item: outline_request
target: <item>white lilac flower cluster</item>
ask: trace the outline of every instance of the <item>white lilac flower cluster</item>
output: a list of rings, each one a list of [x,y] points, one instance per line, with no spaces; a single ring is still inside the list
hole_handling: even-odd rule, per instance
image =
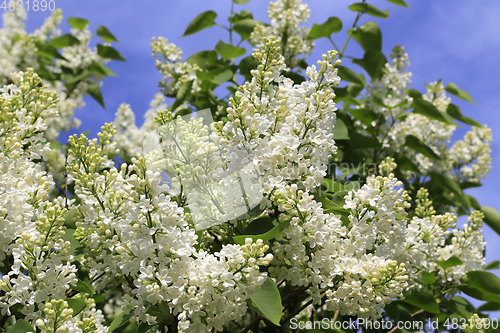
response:
[[[36,67],[37,65],[35,55],[36,50],[33,40],[32,42],[25,30],[25,25],[23,22],[27,17],[26,12],[22,10],[20,11],[8,11],[2,15],[3,23],[3,27],[0,31],[0,84],[4,85],[8,83],[12,73],[18,72],[23,67]]]
[[[323,56],[323,60],[318,62],[318,68],[314,65],[307,68],[307,74],[310,80],[299,85],[280,74],[286,67],[276,39],[270,38],[263,49],[254,51],[254,56],[259,62],[257,69],[252,71],[253,79],[239,87],[234,97],[230,99],[227,111],[229,120],[225,125],[221,122],[215,124],[220,138],[221,147],[225,149],[226,160],[234,160],[232,156],[246,156],[242,164],[253,164],[262,180],[264,194],[268,194],[281,182],[297,182],[302,189],[311,190],[319,186],[326,174],[326,164],[336,149],[333,138],[332,131],[336,119],[333,87],[337,86],[340,80],[334,67],[339,61],[335,61],[336,52],[332,51]]]
[[[265,253],[269,247],[261,242],[252,243],[248,241],[245,245],[226,245],[218,252],[211,254],[201,250],[196,250],[197,236],[182,208],[170,199],[160,173],[149,170],[145,158],[141,157],[134,159],[128,169],[125,163],[118,171],[107,158],[107,153],[115,151],[115,144],[110,141],[116,130],[108,123],[99,135],[101,141],[89,140],[83,135],[79,138],[70,137],[70,152],[74,158],[70,168],[76,180],[76,192],[82,203],[77,207],[76,219],[78,228],[75,235],[89,251],[81,263],[89,270],[91,278],[105,273],[96,283],[96,288],[102,292],[110,280],[117,276],[123,276],[123,289],[127,292],[122,308],[133,313],[133,318],[154,322],[156,318],[147,312],[161,301],[166,302],[179,322],[179,330],[197,332],[213,327],[220,328],[230,320],[239,320],[246,312],[248,294],[266,280],[267,274],[259,272],[259,266],[269,264],[273,256]],[[103,167],[110,168],[101,173]]]
[[[408,258],[400,256],[405,252],[406,221],[396,219],[397,214],[403,216],[408,205],[406,194],[393,188],[402,185],[390,174],[389,177],[369,178],[366,185],[356,191],[350,191],[345,198],[345,209],[350,209],[348,219],[344,221],[337,215],[324,213],[320,203],[316,202],[311,195],[300,190],[293,184],[282,187],[274,191],[272,198],[282,213],[279,216],[280,222],[290,221],[290,225],[277,237],[273,247],[275,260],[269,270],[271,274],[279,279],[287,279],[292,285],[307,286],[316,304],[321,304],[321,298],[326,297],[325,304],[329,310],[340,310],[342,314],[355,315],[363,317],[378,317],[382,314],[384,306],[401,295],[408,287]],[[410,271],[415,269],[409,266]]]
[[[88,301],[85,309],[79,314],[75,314],[73,309],[69,307],[68,301],[61,299],[53,299],[46,302],[42,312],[46,315],[42,318],[38,318],[35,322],[37,329],[43,333],[75,332],[82,333],[104,333],[108,331],[108,327],[103,325],[104,317],[100,310],[95,310],[95,302]]]
[[[451,242],[443,247],[436,249],[439,256],[438,260],[444,261],[449,259],[453,256],[458,257],[462,262],[462,264],[445,269],[434,264],[434,268],[439,270],[439,276],[443,282],[458,282],[467,272],[477,270],[482,270],[485,264],[484,251],[486,244],[483,237],[482,229],[482,225],[484,217],[483,213],[479,211],[474,211],[468,218],[467,224],[464,224],[462,230],[456,229],[452,229]]]
[[[29,67],[38,70],[39,66],[37,51],[37,43],[43,43],[50,39],[59,37],[61,33],[60,25],[63,18],[61,9],[57,9],[44,22],[41,27],[36,30],[31,34],[27,33],[24,21],[27,17],[25,9],[17,6],[15,11],[9,11],[3,15],[4,26],[0,31],[0,83],[5,84],[9,82],[11,73],[22,71]],[[75,111],[85,106],[83,98],[87,93],[88,85],[94,83],[89,76],[76,82],[71,90],[65,88],[63,80],[56,80],[50,84],[47,80],[42,82],[50,89],[58,93],[59,101],[54,108],[59,116],[47,118],[44,136],[48,141],[56,142],[61,131],[68,131],[72,128],[79,128],[80,120],[74,117]],[[79,70],[102,64],[108,61],[99,56],[95,47],[90,46],[91,33],[87,26],[80,30],[76,29],[71,30],[72,35],[78,40],[79,44],[62,48],[61,54],[66,60],[56,59],[54,65],[49,70],[59,74],[64,71]],[[58,149],[54,149],[48,154],[44,164],[44,169],[49,171],[54,180],[50,186],[52,194],[55,188],[63,188],[64,181],[65,155]]]
[[[457,180],[473,181],[477,182],[484,178],[491,169],[491,130],[485,126],[481,127],[474,126],[465,136],[463,140],[457,141],[450,149],[448,145],[457,127],[417,113],[408,113],[405,118],[400,116],[412,106],[413,98],[408,95],[411,73],[405,70],[409,65],[408,56],[400,45],[393,49],[391,64],[387,63],[380,79],[374,79],[367,89],[367,98],[366,103],[358,107],[367,107],[377,113],[382,114],[385,120],[381,125],[374,121],[371,126],[378,126],[382,133],[387,134],[380,137],[382,147],[405,153],[417,166],[424,175],[430,171],[445,172],[450,173]],[[431,103],[441,112],[446,113],[451,101],[445,92],[445,88],[441,82],[433,82],[426,86],[426,93],[421,98]],[[413,135],[430,148],[442,159],[444,163],[438,163],[423,155],[412,151],[405,147],[405,138],[409,135]],[[368,126],[356,121],[357,125],[366,129]]]
[[[384,131],[389,129],[391,120],[395,119],[409,107],[413,100],[408,94],[407,89],[411,83],[411,73],[405,70],[410,64],[408,54],[405,53],[404,48],[400,46],[396,46],[391,54],[392,63],[386,63],[382,76],[378,79],[374,79],[367,87],[367,91],[368,99],[364,106],[368,107],[375,112],[383,115],[386,121],[381,126]],[[381,143],[388,148],[389,142],[385,141]],[[380,102],[377,103],[374,99],[376,95]],[[358,120],[356,125],[362,125]],[[377,125],[374,122],[373,126]]]
[[[141,127],[137,127],[136,122],[135,115],[129,104],[124,103],[120,105],[115,115],[115,119],[114,123],[116,127],[117,132],[115,136],[115,141],[119,150],[123,157],[130,159],[133,157],[144,154],[143,148],[145,138],[150,134],[158,129],[159,125],[155,120],[159,113],[167,108],[164,95],[160,93],[157,93],[151,102],[150,107],[144,116],[144,122]]]
[[[77,268],[72,262],[74,258],[68,254],[70,243],[60,238],[65,234],[64,217],[66,211],[57,201],[53,203],[48,201],[48,191],[53,179],[42,168],[38,161],[45,158],[50,149],[48,144],[42,134],[47,126],[46,119],[57,116],[56,105],[58,101],[57,94],[41,86],[42,80],[29,68],[25,73],[21,72],[14,75],[11,79],[13,83],[2,88],[0,98],[0,193],[0,261],[4,260],[6,255],[12,256],[13,261],[7,271],[0,281],[0,314],[7,317],[14,312],[23,314],[28,321],[47,320],[47,302],[64,299],[69,288],[77,282],[76,274]]]
[[[485,333],[485,330],[490,328],[491,327],[491,323],[489,318],[485,318],[481,317],[476,313],[475,313],[470,317],[472,318],[468,319],[466,323],[461,326],[461,327],[464,331],[464,333]]]
[[[59,26],[63,17],[60,9],[54,11],[51,16],[47,18],[42,26],[31,34],[26,33],[23,21],[27,19],[26,11],[21,8],[15,8],[17,10],[3,14],[4,26],[0,31],[0,60],[2,64],[0,71],[0,82],[7,83],[11,74],[29,67],[37,70],[38,66],[36,51],[37,51],[36,42],[45,42],[49,38],[57,38],[61,33]],[[59,117],[47,119],[47,127],[45,135],[48,140],[56,140],[61,130],[67,131],[80,125],[80,121],[73,117],[75,109],[84,107],[83,97],[90,82],[86,79],[80,81],[69,95],[61,81],[56,81],[53,86],[45,82],[45,84],[58,93],[60,101],[56,107]],[[95,48],[89,47],[91,36],[90,30],[86,26],[83,30],[72,29],[72,34],[81,42],[77,45],[62,48],[62,56],[67,60],[57,59],[54,67],[55,73],[61,73],[63,67],[71,69],[88,68],[92,62],[104,63],[104,59],[99,57]]]
[[[155,64],[160,73],[163,77],[159,84],[166,96],[175,96],[175,94],[182,85],[190,81],[193,82],[191,89],[195,92],[200,90],[200,82],[196,75],[196,71],[200,69],[198,65],[182,61],[182,50],[173,43],[168,43],[167,39],[163,37],[154,37],[151,42],[152,54],[155,58]]]
[[[203,229],[240,218],[253,208],[259,205],[262,200],[262,188],[259,176],[252,164],[242,165],[243,156],[231,156],[232,160],[224,160],[221,151],[217,134],[210,131],[206,122],[213,124],[212,116],[210,110],[197,111],[197,118],[191,118],[190,116],[176,117],[170,112],[161,112],[157,119],[161,125],[158,131],[158,139],[162,142],[158,146],[158,151],[153,151],[146,156],[148,163],[153,170],[159,169],[168,174],[172,180],[169,194],[179,197],[179,202],[185,202],[189,208],[196,229]]]
[[[258,24],[253,31],[251,35],[251,39],[253,44],[261,48],[266,44],[266,38],[275,37],[281,47],[280,51],[284,58],[286,65],[291,68],[299,66],[299,62],[312,53],[314,42],[308,38],[309,28],[300,25],[307,23],[310,13],[307,4],[303,4],[301,0],[279,0],[270,3],[268,10],[268,15],[271,20],[271,25]],[[297,58],[304,55],[304,58]]]
[[[448,150],[447,155],[448,167],[451,171],[453,176],[458,180],[465,181],[479,182],[480,180],[485,178],[492,168],[491,155],[491,150],[492,136],[491,129],[486,126],[480,127],[474,126],[471,130],[467,132],[462,140],[456,141],[452,147]]]
[[[451,213],[447,213],[443,215],[435,215],[435,211],[427,189],[420,187],[416,199],[416,215],[411,222],[409,228],[410,232],[407,237],[409,240],[408,245],[415,243],[415,239],[421,239],[418,245],[407,246],[408,254],[412,255],[417,248],[424,248],[415,258],[414,263],[419,263],[422,269],[429,272],[437,272],[438,280],[443,283],[457,283],[468,271],[482,270],[485,263],[484,254],[485,244],[482,232],[482,226],[484,215],[481,211],[473,211],[468,218],[468,223],[464,225],[462,230],[456,228],[457,216]],[[443,269],[437,262],[447,260],[454,256],[461,260],[462,264]],[[417,280],[420,275],[416,275]]]

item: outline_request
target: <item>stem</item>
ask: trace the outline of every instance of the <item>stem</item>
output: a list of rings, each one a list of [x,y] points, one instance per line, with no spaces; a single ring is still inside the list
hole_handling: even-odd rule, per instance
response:
[[[282,303],[284,303],[290,299],[297,296],[297,295],[301,293],[309,288],[309,286],[305,286],[307,287],[303,287],[298,290],[294,292],[289,294],[282,299]]]
[[[244,333],[248,332],[251,328],[259,323],[263,318],[261,315],[257,315],[252,321],[250,324],[249,324],[244,328],[240,331],[240,333]]]
[[[333,40],[332,40],[330,36],[328,38],[330,42],[331,42],[334,47],[336,51],[340,53],[340,50]]]
[[[287,322],[303,310],[313,302],[313,299],[310,299],[309,301],[304,304],[304,305],[297,309],[292,312],[287,318],[280,322],[281,326],[282,325]]]
[[[64,173],[65,185],[65,208],[68,209],[68,173],[67,169],[68,163],[68,151],[66,151],[65,158],[65,169]]]
[[[334,323],[337,319],[339,315],[340,311],[340,309],[337,309],[334,315],[333,319]]]
[[[424,312],[424,310],[422,309],[412,314],[409,314],[413,317],[419,314]],[[388,333],[393,333],[397,331],[398,327],[396,325],[396,327],[389,331]]]
[[[342,58],[348,43],[349,42],[351,38],[351,34],[349,33],[347,38],[339,54],[339,59],[341,59]],[[356,26],[358,21],[363,14],[362,12],[358,12],[352,27],[351,30],[353,30]],[[363,5],[366,1],[367,0],[362,0]]]

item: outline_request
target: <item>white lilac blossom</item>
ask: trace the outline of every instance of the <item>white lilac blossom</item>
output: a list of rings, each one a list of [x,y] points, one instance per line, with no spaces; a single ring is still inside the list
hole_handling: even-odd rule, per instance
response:
[[[87,306],[80,314],[76,315],[66,300],[61,299],[57,300],[54,299],[46,302],[42,312],[46,315],[42,318],[38,318],[35,322],[37,329],[43,333],[75,332],[88,333],[104,333],[108,331],[108,327],[103,325],[104,317],[100,310],[95,310],[95,302],[86,300]]]
[[[324,213],[320,203],[316,202],[312,195],[298,189],[297,184],[287,185],[274,191],[272,199],[281,212],[279,219],[281,223],[289,222],[289,226],[277,237],[272,249],[275,257],[269,270],[272,276],[289,281],[292,285],[308,287],[315,304],[320,304],[323,296],[328,310],[340,310],[342,314],[355,315],[362,317],[380,317],[383,307],[397,297],[401,296],[408,286],[408,276],[404,262],[395,261],[391,251],[398,251],[398,248],[371,254],[372,250],[394,236],[387,230],[398,224],[395,218],[396,212],[403,213],[407,203],[403,200],[402,191],[392,189],[398,182],[393,178],[381,178],[372,180],[358,191],[351,191],[346,198],[345,208],[350,210],[349,221],[346,225],[338,215]],[[403,244],[397,244],[402,252]]]
[[[26,12],[23,8],[16,6],[16,10],[3,14],[4,26],[0,31],[0,60],[2,64],[0,72],[0,82],[7,83],[11,74],[30,67],[37,70],[39,65],[36,59],[36,42],[44,42],[51,38],[58,37],[61,33],[59,26],[62,21],[62,13],[60,9],[54,11],[50,17],[46,19],[43,25],[32,34],[28,34],[25,30],[25,25],[23,21],[27,18]],[[59,117],[47,119],[47,128],[44,135],[47,139],[52,141],[57,140],[59,133],[79,126],[80,121],[74,117],[74,111],[84,106],[83,97],[87,92],[87,88],[91,81],[87,78],[77,83],[72,91],[68,91],[64,86],[62,81],[55,81],[53,85],[48,82],[44,82],[49,88],[57,92],[60,100],[56,107]],[[63,47],[62,56],[67,60],[57,59],[53,69],[55,73],[61,73],[63,67],[71,69],[87,68],[94,62],[102,63],[106,61],[99,56],[96,49],[90,47],[91,32],[86,26],[83,30],[72,29],[72,33],[79,41],[78,45]]]
[[[407,113],[403,118],[402,114],[412,106],[413,98],[409,96],[408,91],[410,84],[411,73],[406,70],[409,65],[408,56],[402,46],[396,46],[391,54],[392,62],[385,65],[381,78],[373,80],[367,88],[367,98],[364,104],[360,108],[366,107],[383,116],[386,121],[381,124],[374,122],[370,126],[377,126],[383,135],[379,138],[383,147],[392,151],[402,152],[416,164],[421,172],[425,174],[431,171],[436,171],[440,173],[447,172],[456,180],[478,182],[485,177],[491,169],[491,130],[486,127],[474,127],[465,135],[463,140],[457,141],[452,147],[448,147],[456,126],[445,123],[414,112]],[[426,93],[421,97],[426,101],[431,103],[441,112],[446,113],[452,99],[447,96],[443,85],[441,81],[428,84],[426,88]],[[445,162],[438,163],[423,155],[405,147],[405,138],[409,135],[416,137]],[[356,125],[365,129],[369,127],[356,120]]]
[[[336,119],[333,87],[338,86],[340,79],[334,66],[340,62],[335,60],[336,52],[331,50],[318,64],[317,68],[314,64],[306,70],[309,80],[299,85],[280,74],[286,67],[283,56],[279,52],[279,41],[270,37],[262,50],[256,50],[253,55],[260,64],[252,73],[252,80],[239,87],[234,97],[230,99],[227,111],[229,120],[225,125],[221,122],[215,124],[220,137],[220,142],[227,160],[235,160],[232,156],[239,157],[244,156],[242,164],[253,164],[261,178],[265,194],[269,194],[278,182],[298,182],[300,188],[311,190],[319,185],[326,174],[326,164],[336,149],[333,138],[332,131]]]
[[[491,155],[491,147],[492,137],[491,130],[487,126],[479,127],[474,126],[471,130],[466,133],[463,140],[459,140],[451,147],[447,153],[448,166],[455,178],[462,181],[467,181],[478,182],[486,177],[492,168]]]
[[[160,82],[160,86],[166,96],[174,96],[182,84],[192,81],[193,83],[191,89],[196,92],[200,90],[200,83],[195,71],[200,70],[199,66],[182,60],[182,50],[173,43],[169,43],[165,37],[152,38],[151,46],[153,58],[155,56],[155,64],[160,73],[163,77]]]
[[[64,217],[66,210],[57,203],[53,204],[48,201],[48,192],[52,179],[41,167],[37,160],[45,159],[50,148],[42,134],[47,127],[46,120],[57,115],[55,108],[57,101],[57,94],[46,90],[41,85],[41,79],[29,68],[25,73],[19,72],[12,77],[13,84],[3,87],[0,97],[0,167],[2,171],[0,175],[0,248],[0,259],[4,259],[6,255],[12,255],[13,262],[7,274],[2,277],[0,285],[3,294],[0,298],[0,308],[2,316],[10,315],[12,306],[21,305],[20,311],[25,315],[27,320],[34,320],[43,317],[42,304],[47,300],[64,298],[69,286],[76,283],[76,267],[72,264],[73,258],[68,252],[71,243],[63,241],[60,237],[65,234]]]
[[[129,104],[123,103],[120,105],[115,115],[115,119],[114,123],[116,127],[117,132],[115,136],[115,140],[118,149],[120,149],[121,156],[130,159],[144,153],[144,140],[150,135],[156,133],[156,132],[160,126],[155,120],[159,113],[167,109],[164,95],[158,92],[150,103],[150,107],[144,115],[144,122],[141,127],[137,127],[136,122],[135,115]],[[185,107],[181,105],[180,107]]]
[[[312,50],[314,46],[314,42],[308,38],[309,32],[309,28],[305,26],[310,16],[310,11],[307,4],[303,4],[301,0],[278,0],[270,3],[268,10],[268,15],[271,20],[271,25],[258,24],[253,31],[251,35],[252,43],[261,48],[266,44],[266,39],[272,37],[278,41],[280,46],[280,52],[283,56],[286,64],[289,68],[300,67],[300,62],[304,60],[308,55],[312,54]],[[302,55],[305,58],[297,58]]]
[[[430,266],[439,270],[439,276],[443,282],[458,282],[468,271],[482,270],[485,264],[484,251],[486,243],[483,238],[482,229],[482,222],[484,218],[484,214],[479,211],[475,211],[469,216],[466,224],[464,224],[462,230],[454,229],[451,232],[451,242],[443,247],[438,248],[436,252],[439,255],[438,260],[443,261],[447,260],[454,256],[461,260],[462,264],[445,269],[436,265]]]
[[[182,208],[170,199],[160,173],[149,170],[143,156],[133,160],[129,168],[124,163],[120,170],[114,168],[107,158],[107,153],[116,151],[115,144],[110,140],[117,131],[108,123],[99,135],[101,141],[89,140],[84,136],[70,138],[70,152],[74,158],[70,168],[75,178],[76,192],[83,202],[77,209],[76,219],[78,228],[75,235],[87,248],[90,255],[86,256],[83,263],[93,278],[105,273],[96,284],[98,291],[105,287],[107,280],[117,275],[123,276],[123,288],[128,291],[124,298],[123,309],[132,312],[134,318],[152,323],[156,319],[146,312],[160,301],[165,301],[179,321],[179,329],[188,332],[213,327],[220,328],[227,322],[240,319],[246,312],[248,295],[266,280],[266,274],[259,272],[259,266],[268,264],[273,256],[266,253],[268,246],[261,241],[254,243],[249,239],[245,245],[226,245],[218,252],[211,254],[201,250],[196,250],[197,236]],[[111,168],[101,173],[103,167]]]

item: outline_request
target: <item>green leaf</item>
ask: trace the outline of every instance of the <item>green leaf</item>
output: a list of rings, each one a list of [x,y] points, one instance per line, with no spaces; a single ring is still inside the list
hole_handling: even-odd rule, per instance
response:
[[[241,5],[247,4],[250,0],[233,0],[234,3]]]
[[[179,88],[176,95],[176,100],[170,105],[168,109],[171,111],[173,111],[179,107],[185,101],[187,97],[191,92],[193,81],[187,81],[182,84]]]
[[[117,76],[117,73],[116,73],[102,63],[96,61],[92,61],[88,69],[92,72],[98,74],[100,74],[104,76]]]
[[[87,91],[90,96],[95,100],[104,108],[105,108],[105,104],[104,101],[99,85],[95,84],[91,85],[89,85]]]
[[[481,210],[485,215],[484,220],[484,222],[493,229],[496,233],[500,235],[500,215],[497,210],[491,207],[483,206],[482,205]]]
[[[414,100],[418,99],[422,99],[422,95],[418,90],[412,89],[408,89],[408,91],[407,91],[409,96],[413,98]]]
[[[215,65],[217,61],[217,54],[216,52],[212,50],[213,51],[204,51],[198,52],[190,56],[190,57],[185,61],[191,64],[197,64],[201,69],[206,70],[211,66]]]
[[[412,105],[414,109],[414,113],[420,114],[425,116],[431,119],[437,120],[450,125],[459,126],[452,118],[449,114],[442,112],[435,106],[431,103],[423,99],[415,99]]]
[[[479,187],[483,186],[482,185],[481,183],[468,181],[463,181],[465,182],[461,182],[459,185],[462,190],[465,189]]]
[[[114,35],[104,26],[103,27],[102,25],[97,28],[97,35],[102,38],[104,42],[118,42],[118,41]]]
[[[270,230],[262,234],[254,235],[245,235],[233,236],[233,241],[235,244],[244,245],[245,243],[245,239],[247,238],[251,238],[254,242],[258,240],[258,239],[262,239],[263,241],[267,241],[275,238],[282,231],[289,225],[289,221],[284,221],[274,227]]]
[[[351,10],[357,12],[365,13],[375,17],[383,18],[387,18],[389,15],[389,10],[385,10],[383,11],[373,5],[365,3],[355,3],[347,7]]]
[[[220,40],[215,47],[215,51],[224,58],[226,59],[230,59],[238,57],[244,55],[247,51],[243,48],[229,44],[226,43],[221,40]]]
[[[97,54],[103,58],[108,59],[118,60],[122,61],[126,61],[125,59],[117,50],[110,46],[105,46],[101,44],[97,44]]]
[[[463,284],[456,287],[456,288],[460,290],[466,294],[477,299],[492,302],[500,303],[500,298],[498,294],[492,293],[478,287],[471,287],[466,284]]]
[[[395,162],[397,163],[398,169],[402,169],[411,171],[416,173],[419,174],[421,173],[417,165],[409,158],[406,155],[402,154],[397,154],[395,157]]]
[[[48,81],[54,84],[57,78],[56,79],[56,74],[54,73],[42,64],[40,64],[40,66],[36,69],[36,73],[43,79]],[[39,64],[41,59],[50,59],[48,58],[39,58]]]
[[[39,41],[35,41],[35,45],[37,50],[36,53],[38,55],[50,59],[55,58],[63,60],[68,60],[62,56],[58,51],[56,47],[51,44],[47,42]]]
[[[323,210],[326,214],[330,213],[339,214],[344,217],[348,217],[350,213],[350,210],[343,208],[344,202],[345,204],[343,197],[334,196],[333,198],[336,202],[328,199],[324,192],[318,192],[314,193],[314,198],[317,202],[321,202]],[[337,194],[341,195],[345,194],[345,191],[341,191]]]
[[[406,296],[404,300],[405,302],[431,313],[438,314],[440,313],[439,306],[434,297],[430,294],[424,291],[413,291],[411,294]]]
[[[96,294],[96,293],[91,281],[87,280],[88,281],[84,281],[80,279],[79,278],[76,286],[70,285],[71,289],[78,291],[82,293]]]
[[[385,55],[379,51],[375,50],[369,50],[364,53],[363,59],[353,59],[352,62],[360,66],[369,74],[371,78],[379,78],[382,74],[382,70],[387,62]]]
[[[448,83],[446,87],[445,86],[445,90],[451,94],[456,96],[467,101],[476,104],[470,95],[470,94],[463,90],[458,88],[456,84],[452,83]]]
[[[232,79],[234,73],[230,69],[226,67],[227,68],[217,68],[208,72],[197,71],[196,73],[198,78],[203,81],[203,80],[207,80],[219,85]]]
[[[490,302],[489,302],[480,306],[477,310],[481,312],[490,311],[500,311],[500,303]]]
[[[441,160],[439,156],[429,147],[423,143],[416,137],[412,135],[408,135],[405,139],[405,146],[417,152],[422,154],[430,159],[438,162]]]
[[[80,70],[80,72],[75,74],[76,73],[70,72],[72,73],[65,73],[63,76],[64,80],[67,85],[70,85],[76,83],[85,79],[90,75],[90,72],[89,71],[84,69],[85,70]]]
[[[70,242],[71,246],[68,252],[68,255],[71,255],[76,256],[82,254],[83,254],[83,247],[81,244],[74,236],[75,229],[67,229],[65,234],[61,237],[62,240]]]
[[[350,139],[349,144],[351,149],[360,149],[373,148],[377,148],[381,147],[381,143],[377,140],[374,140],[373,137],[365,135],[355,132],[351,132],[350,135]]]
[[[347,92],[348,92],[350,96],[354,98],[358,96],[361,91],[363,90],[364,86],[356,83],[352,83],[347,86]]]
[[[146,313],[152,316],[158,317],[163,315],[163,312],[158,308],[160,307],[154,306],[150,306]]]
[[[257,218],[252,221],[251,222],[245,229],[242,233],[245,235],[258,235],[263,234],[269,231],[274,228],[277,223],[278,223],[276,218],[269,217],[267,214],[265,215]]]
[[[253,56],[249,56],[242,59],[241,60],[239,64],[240,74],[244,76],[249,82],[252,79],[251,70],[256,69],[259,63]]]
[[[366,108],[360,108],[358,109],[348,109],[347,111],[356,119],[360,121],[364,124],[368,126],[372,126],[370,125],[375,121],[379,119],[379,114],[375,113],[373,110]]]
[[[260,23],[259,21],[249,18],[247,19],[239,20],[233,24],[233,30],[237,32],[241,37],[243,39],[248,40],[250,39],[250,35],[253,31],[255,27],[256,26]]]
[[[35,332],[35,330],[28,321],[27,321],[23,319],[18,319],[15,324],[11,326],[6,329],[5,333],[18,333]]]
[[[234,23],[247,19],[253,19],[253,15],[250,11],[246,10],[242,10],[241,12],[235,13],[231,16],[228,19],[229,22],[234,24]]]
[[[89,21],[85,19],[73,17],[69,17],[71,18],[68,18],[68,22],[71,26],[72,27],[79,30],[83,30],[89,23]]]
[[[466,195],[467,199],[470,203],[471,207],[475,209],[476,210],[481,210],[481,207],[478,202],[475,198],[469,195]]]
[[[80,40],[70,34],[65,34],[61,36],[50,40],[49,43],[59,49],[80,44]]]
[[[204,12],[200,14],[191,21],[185,31],[183,35],[184,36],[190,35],[200,31],[206,28],[212,27],[215,23],[215,18],[216,20],[217,15],[214,11],[210,10]]]
[[[73,309],[73,314],[72,316],[74,317],[84,310],[86,306],[86,304],[85,300],[80,299],[66,298],[65,300],[68,304],[71,309]]]
[[[261,287],[251,294],[249,295],[250,303],[257,313],[258,313],[270,321],[275,325],[280,326],[280,321],[282,314],[282,305],[281,300],[280,293],[276,285],[272,279],[268,277],[266,281]]]
[[[133,311],[131,311],[128,313],[127,313],[123,311],[117,315],[110,325],[108,329],[108,333],[110,333],[121,327],[129,322],[129,320],[133,313]]]
[[[363,75],[357,73],[347,67],[338,65],[340,66],[337,66],[338,72],[338,76],[342,79],[340,80],[356,83],[363,86],[367,83],[366,82],[363,76]]]
[[[377,24],[373,22],[367,22],[362,26],[353,30],[349,30],[348,33],[358,42],[365,52],[371,50],[381,52],[382,48],[382,35],[380,30]]]
[[[334,33],[340,32],[342,28],[342,22],[339,18],[335,17],[329,17],[325,23],[319,24],[314,24],[309,33],[308,38],[313,39],[326,38],[330,38],[331,34]]]
[[[484,270],[488,270],[499,269],[500,267],[500,262],[498,261],[493,261],[491,262],[484,267]]]
[[[449,300],[445,298],[441,299],[441,300],[443,307],[447,308],[458,314],[464,318],[469,318],[476,312],[474,308],[468,301],[461,297],[456,296],[454,297],[453,297]]]
[[[291,79],[294,83],[295,84],[300,84],[305,81],[305,78],[301,75],[295,72],[291,71],[285,71],[281,74],[286,77]]]
[[[148,331],[152,328],[156,326],[157,326],[157,324],[153,325],[150,325],[146,322],[141,322],[138,326],[136,332],[137,333],[144,333]]]
[[[405,2],[404,0],[385,0],[387,1],[397,5],[402,6],[408,8],[410,8]]]
[[[448,259],[443,261],[437,261],[437,264],[445,270],[452,267],[458,266],[463,264],[463,261],[459,258],[455,256],[453,256]]]
[[[455,105],[450,103],[447,108],[446,112],[452,117],[462,122],[470,125],[475,126],[481,127],[482,125],[476,121],[471,118],[463,116],[459,107]]]
[[[466,209],[470,210],[470,203],[467,198],[464,194],[457,181],[452,179],[447,175],[443,175],[439,173],[435,172],[430,172],[427,174],[431,177],[435,184],[444,189],[450,191],[455,194],[456,198],[459,200],[459,204],[462,204]]]
[[[500,278],[494,274],[490,272],[484,271],[471,271],[467,272],[468,284],[470,287],[482,289],[494,294],[500,294]]]
[[[435,281],[436,283],[436,277],[434,273],[430,273],[425,271],[423,271],[421,275],[422,275],[421,281],[423,285],[433,284]]]
[[[348,140],[349,138],[348,130],[343,120],[339,119],[337,119],[334,126],[333,131],[333,138],[336,140]]]

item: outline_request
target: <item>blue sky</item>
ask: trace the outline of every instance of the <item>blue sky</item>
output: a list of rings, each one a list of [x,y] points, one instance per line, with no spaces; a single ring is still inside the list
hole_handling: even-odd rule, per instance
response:
[[[444,83],[453,82],[470,93],[477,104],[471,104],[455,98],[453,102],[461,107],[464,114],[473,118],[493,129],[493,169],[481,188],[468,190],[469,194],[475,196],[482,205],[494,207],[500,211],[500,202],[497,188],[500,184],[500,163],[499,154],[500,132],[499,89],[500,67],[497,62],[500,48],[500,2],[496,0],[484,0],[480,1],[458,0],[425,1],[407,0],[412,9],[403,8],[382,0],[370,1],[382,9],[390,9],[390,16],[388,20],[366,17],[362,21],[373,20],[380,26],[383,36],[383,51],[388,55],[393,46],[399,44],[404,46],[410,57],[413,88],[424,91],[424,84],[442,79]],[[149,45],[152,37],[162,36],[177,44],[184,52],[185,58],[198,51],[212,49],[220,38],[228,42],[228,33],[217,26],[194,35],[180,38],[188,24],[200,12],[211,9],[218,13],[217,22],[225,23],[230,12],[231,2],[219,0],[148,0],[144,1],[128,0],[87,0],[83,1],[65,0],[55,0],[57,7],[63,9],[64,17],[80,17],[89,19],[92,32],[100,25],[105,25],[121,41],[115,47],[125,56],[127,63],[114,62],[109,66],[120,75],[106,80],[102,89],[107,108],[103,111],[97,103],[88,99],[85,109],[77,111],[77,117],[82,120],[81,131],[91,129],[94,136],[103,123],[113,121],[117,107],[123,102],[129,103],[136,113],[139,125],[150,101],[158,90],[157,86],[160,76],[155,68]],[[304,2],[309,4],[311,11],[310,27],[314,23],[323,23],[330,16],[340,17],[345,25],[342,32],[333,36],[337,45],[342,44],[346,37],[346,32],[352,24],[355,14],[346,8],[353,1],[310,0]],[[486,252],[487,262],[500,259],[499,236],[485,226],[485,238],[488,243]],[[246,9],[252,11],[256,19],[267,21],[267,1],[253,0],[245,6],[236,6],[237,10]],[[308,60],[312,64],[331,48],[330,42],[323,38],[317,41],[315,52]],[[39,27],[48,13],[30,11],[27,24],[29,32]],[[348,46],[346,55],[361,56],[361,49],[352,41]],[[460,139],[469,127],[457,130],[454,140]],[[250,51],[251,47],[246,43],[245,48]],[[65,23],[63,29],[69,28]]]

